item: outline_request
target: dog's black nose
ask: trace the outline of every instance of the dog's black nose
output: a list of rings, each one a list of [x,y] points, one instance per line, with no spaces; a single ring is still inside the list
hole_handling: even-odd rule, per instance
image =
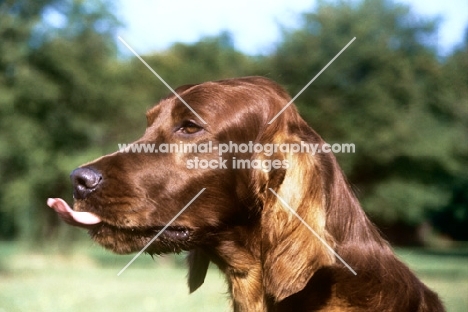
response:
[[[98,172],[90,168],[77,168],[71,173],[70,177],[72,181],[74,189],[74,199],[84,199],[99,186],[99,184],[102,180],[102,175]]]

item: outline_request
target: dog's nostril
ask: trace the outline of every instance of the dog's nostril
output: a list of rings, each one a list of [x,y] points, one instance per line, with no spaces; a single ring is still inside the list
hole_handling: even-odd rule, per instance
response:
[[[76,184],[81,185],[87,188],[95,188],[99,183],[101,179],[101,177],[96,175],[89,175],[87,172],[86,174],[82,176],[78,176],[76,179]]]
[[[102,175],[98,172],[90,168],[78,168],[73,171],[70,176],[74,187],[74,197],[77,199],[82,199],[86,198],[89,194],[97,188],[99,184],[102,180]]]

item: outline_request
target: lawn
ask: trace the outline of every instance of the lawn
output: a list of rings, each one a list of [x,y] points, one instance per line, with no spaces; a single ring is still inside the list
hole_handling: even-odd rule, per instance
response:
[[[111,254],[92,244],[71,249],[65,254],[57,252],[55,247],[48,251],[34,252],[17,244],[0,243],[0,312],[29,311],[90,311],[229,311],[229,300],[225,283],[222,277],[215,268],[210,269],[204,285],[190,296],[186,285],[186,270],[182,264],[183,260],[181,256],[157,257],[153,260],[150,256],[142,255],[118,277],[118,272],[131,260],[133,256],[119,256]],[[439,293],[445,302],[448,311],[468,311],[468,253],[467,249],[440,252],[412,249],[402,249],[397,251],[401,257],[428,285]]]

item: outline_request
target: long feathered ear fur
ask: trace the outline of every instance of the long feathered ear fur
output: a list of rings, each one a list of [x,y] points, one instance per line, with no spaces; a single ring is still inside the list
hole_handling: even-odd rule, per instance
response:
[[[261,207],[262,248],[263,286],[269,296],[273,297],[275,301],[279,301],[303,289],[314,273],[321,267],[333,264],[336,258],[324,242],[333,249],[334,245],[333,239],[326,230],[326,210],[325,205],[326,199],[322,184],[320,163],[318,158],[310,153],[294,152],[296,153],[278,151],[268,158],[262,153],[252,156],[256,159],[278,159],[287,164],[286,168],[277,169],[269,172],[258,170],[253,170],[252,179],[254,190],[258,195]],[[300,117],[295,109],[291,107],[286,110],[279,120],[266,129],[259,140],[260,143],[287,144],[315,143],[324,144],[323,140]],[[292,213],[291,207],[308,226],[304,225],[299,218]]]

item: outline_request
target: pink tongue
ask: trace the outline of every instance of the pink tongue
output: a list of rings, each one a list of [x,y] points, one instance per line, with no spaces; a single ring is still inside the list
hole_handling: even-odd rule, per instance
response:
[[[101,219],[97,216],[91,213],[87,212],[78,212],[71,209],[67,203],[63,200],[59,198],[49,198],[47,201],[47,205],[55,210],[63,220],[67,223],[71,225],[78,226],[82,226],[86,227],[87,226],[96,224],[101,222]]]

